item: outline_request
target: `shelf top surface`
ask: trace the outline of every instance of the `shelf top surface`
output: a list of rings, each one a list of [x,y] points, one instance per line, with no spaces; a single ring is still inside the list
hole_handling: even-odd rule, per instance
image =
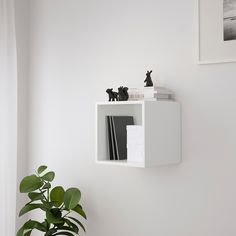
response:
[[[132,105],[139,104],[141,105],[147,103],[153,103],[168,102],[176,102],[173,100],[165,100],[149,101],[140,100],[138,101],[116,101],[112,102],[111,100],[111,102],[107,101],[103,102],[96,102],[97,107],[98,106],[103,105]]]

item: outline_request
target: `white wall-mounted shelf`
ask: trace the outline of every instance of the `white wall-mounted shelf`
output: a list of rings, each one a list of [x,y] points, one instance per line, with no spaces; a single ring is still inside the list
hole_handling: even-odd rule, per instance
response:
[[[162,101],[138,101],[116,102],[100,102],[96,103],[96,163],[102,164],[126,166],[143,168],[163,165],[176,164],[180,163],[181,159],[181,118],[180,103],[173,101],[164,100]],[[133,116],[135,125],[141,125],[144,130],[144,160],[140,162],[116,161],[109,160],[106,127],[106,116]]]

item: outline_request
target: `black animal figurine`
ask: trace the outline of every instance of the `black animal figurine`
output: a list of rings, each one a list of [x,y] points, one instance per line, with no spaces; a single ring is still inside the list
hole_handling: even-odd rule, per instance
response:
[[[118,88],[118,100],[121,101],[127,101],[129,98],[128,89],[129,88],[125,87],[122,86]]]
[[[146,82],[145,88],[146,87],[152,87],[153,85],[153,83],[151,77],[152,69],[151,71],[147,71],[146,76],[146,78],[144,82]]]
[[[124,95],[125,93],[125,97],[126,101],[129,99],[128,88],[129,87],[124,87],[123,90]]]
[[[109,88],[105,91],[108,93],[109,97],[109,101],[115,101],[116,100],[117,102],[118,98],[118,93],[113,91],[113,88],[109,89]]]

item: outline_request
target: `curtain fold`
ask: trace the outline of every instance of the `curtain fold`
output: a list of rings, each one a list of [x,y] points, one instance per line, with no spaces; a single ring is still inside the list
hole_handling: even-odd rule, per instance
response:
[[[1,210],[0,219],[0,223],[1,235],[7,236],[11,236],[15,235],[16,200],[16,187],[17,153],[17,64],[16,47],[15,24],[15,4],[14,0],[0,0],[0,184],[1,188],[0,199],[0,206]]]

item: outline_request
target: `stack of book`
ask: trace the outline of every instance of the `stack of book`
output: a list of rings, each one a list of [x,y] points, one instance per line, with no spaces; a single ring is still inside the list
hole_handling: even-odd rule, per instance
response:
[[[144,87],[142,88],[130,88],[129,91],[129,100],[141,100],[154,101],[164,99],[164,100],[169,99],[171,99],[173,95],[173,92],[170,90],[166,88],[162,87]]]
[[[127,158],[127,132],[126,127],[129,125],[134,125],[134,121],[132,116],[106,116],[107,129],[108,149],[108,155],[111,161],[112,160],[126,160]]]

